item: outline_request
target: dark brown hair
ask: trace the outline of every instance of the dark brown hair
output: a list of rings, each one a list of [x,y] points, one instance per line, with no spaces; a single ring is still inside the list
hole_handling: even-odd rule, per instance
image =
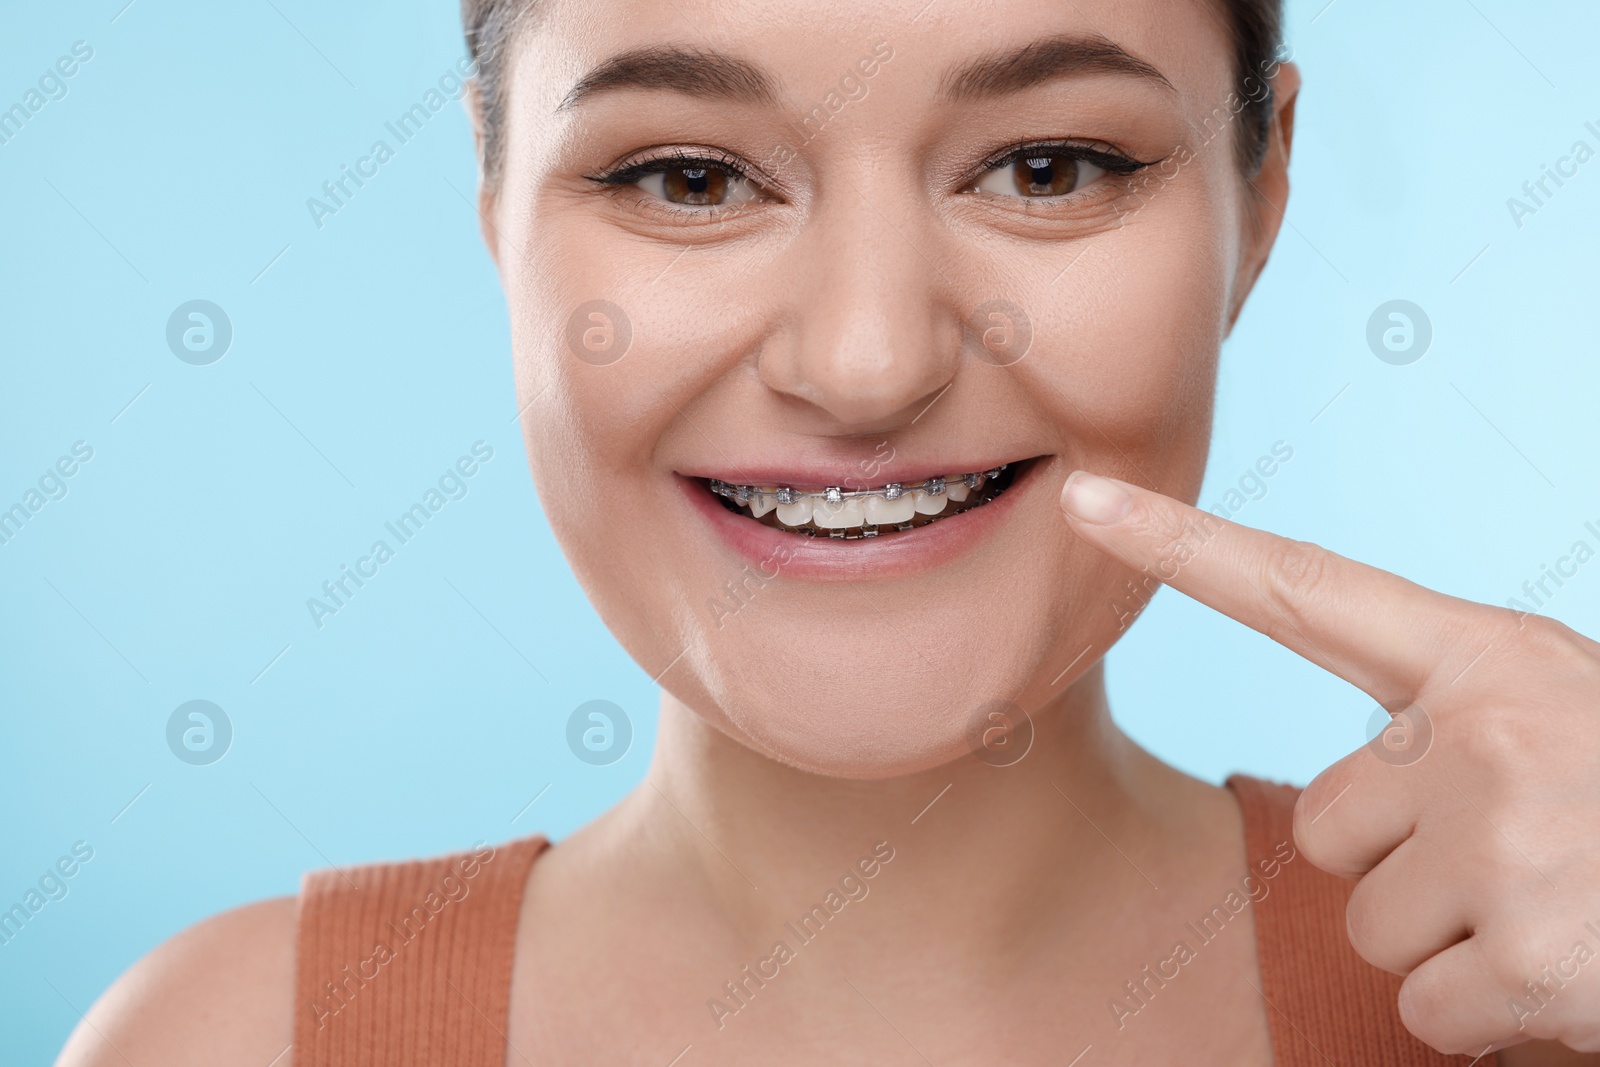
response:
[[[539,0],[460,0],[465,40],[477,71],[473,79],[483,140],[482,162],[484,182],[492,189],[498,185],[502,162],[504,117],[506,104],[504,80],[507,60],[523,33],[535,25],[547,6]],[[1252,177],[1261,165],[1269,144],[1274,103],[1268,79],[1275,70],[1282,44],[1282,0],[1216,0],[1226,13],[1234,41],[1234,85],[1244,107],[1239,111],[1240,130],[1236,141],[1241,169]]]
[[[1264,161],[1270,140],[1274,101],[1269,79],[1282,58],[1282,0],[1222,0],[1234,37],[1234,88],[1246,102],[1240,114],[1241,130],[1236,142],[1244,174],[1254,176]],[[464,11],[471,0],[463,0]]]

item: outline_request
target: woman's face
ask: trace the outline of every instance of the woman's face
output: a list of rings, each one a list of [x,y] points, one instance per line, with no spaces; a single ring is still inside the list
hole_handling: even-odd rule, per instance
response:
[[[526,446],[543,506],[578,576],[606,622],[640,665],[689,708],[752,748],[811,771],[859,778],[911,773],[965,754],[970,725],[1001,699],[1037,713],[1099,659],[1128,623],[1130,573],[1070,534],[1057,505],[1063,479],[1080,466],[1194,501],[1206,457],[1218,347],[1271,241],[1271,218],[1254,228],[1236,157],[1231,38],[1222,12],[1206,0],[957,3],[877,0],[556,0],[507,63],[504,168],[486,217],[509,303]],[[1004,468],[998,478],[936,494],[884,489]],[[711,488],[754,487],[743,508]],[[876,492],[827,500],[827,488]]]

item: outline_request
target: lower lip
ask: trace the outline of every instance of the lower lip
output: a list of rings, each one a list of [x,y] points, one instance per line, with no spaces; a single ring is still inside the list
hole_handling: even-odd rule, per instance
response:
[[[793,578],[818,581],[842,581],[904,577],[937,568],[970,551],[1006,520],[1021,496],[1039,480],[1043,457],[1029,464],[1003,493],[988,503],[909,531],[869,538],[850,540],[794,534],[778,530],[727,509],[708,491],[703,482],[677,475],[691,504],[733,551],[771,577],[779,572]]]

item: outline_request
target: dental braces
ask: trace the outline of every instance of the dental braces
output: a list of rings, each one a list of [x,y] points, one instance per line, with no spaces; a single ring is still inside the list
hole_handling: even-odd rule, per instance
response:
[[[871,489],[849,490],[835,486],[814,492],[801,492],[788,487],[777,487],[773,493],[765,493],[758,487],[733,484],[714,479],[709,479],[709,488],[715,494],[731,499],[742,505],[748,505],[753,498],[773,496],[779,504],[791,504],[803,499],[819,499],[831,504],[837,504],[846,499],[871,496],[878,496],[892,501],[909,492],[920,490],[931,496],[943,496],[948,488],[948,480],[942,476],[936,476],[918,484],[889,483],[882,487]],[[960,480],[968,489],[977,490],[1009,468],[1009,463],[985,471],[963,474]]]

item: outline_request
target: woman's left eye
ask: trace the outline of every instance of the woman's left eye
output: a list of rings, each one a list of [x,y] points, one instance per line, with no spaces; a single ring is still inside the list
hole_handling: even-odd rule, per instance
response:
[[[1060,149],[1025,149],[1010,160],[989,169],[973,187],[975,191],[1033,199],[1061,196],[1079,191],[1108,173],[1107,169],[1079,156]]]

